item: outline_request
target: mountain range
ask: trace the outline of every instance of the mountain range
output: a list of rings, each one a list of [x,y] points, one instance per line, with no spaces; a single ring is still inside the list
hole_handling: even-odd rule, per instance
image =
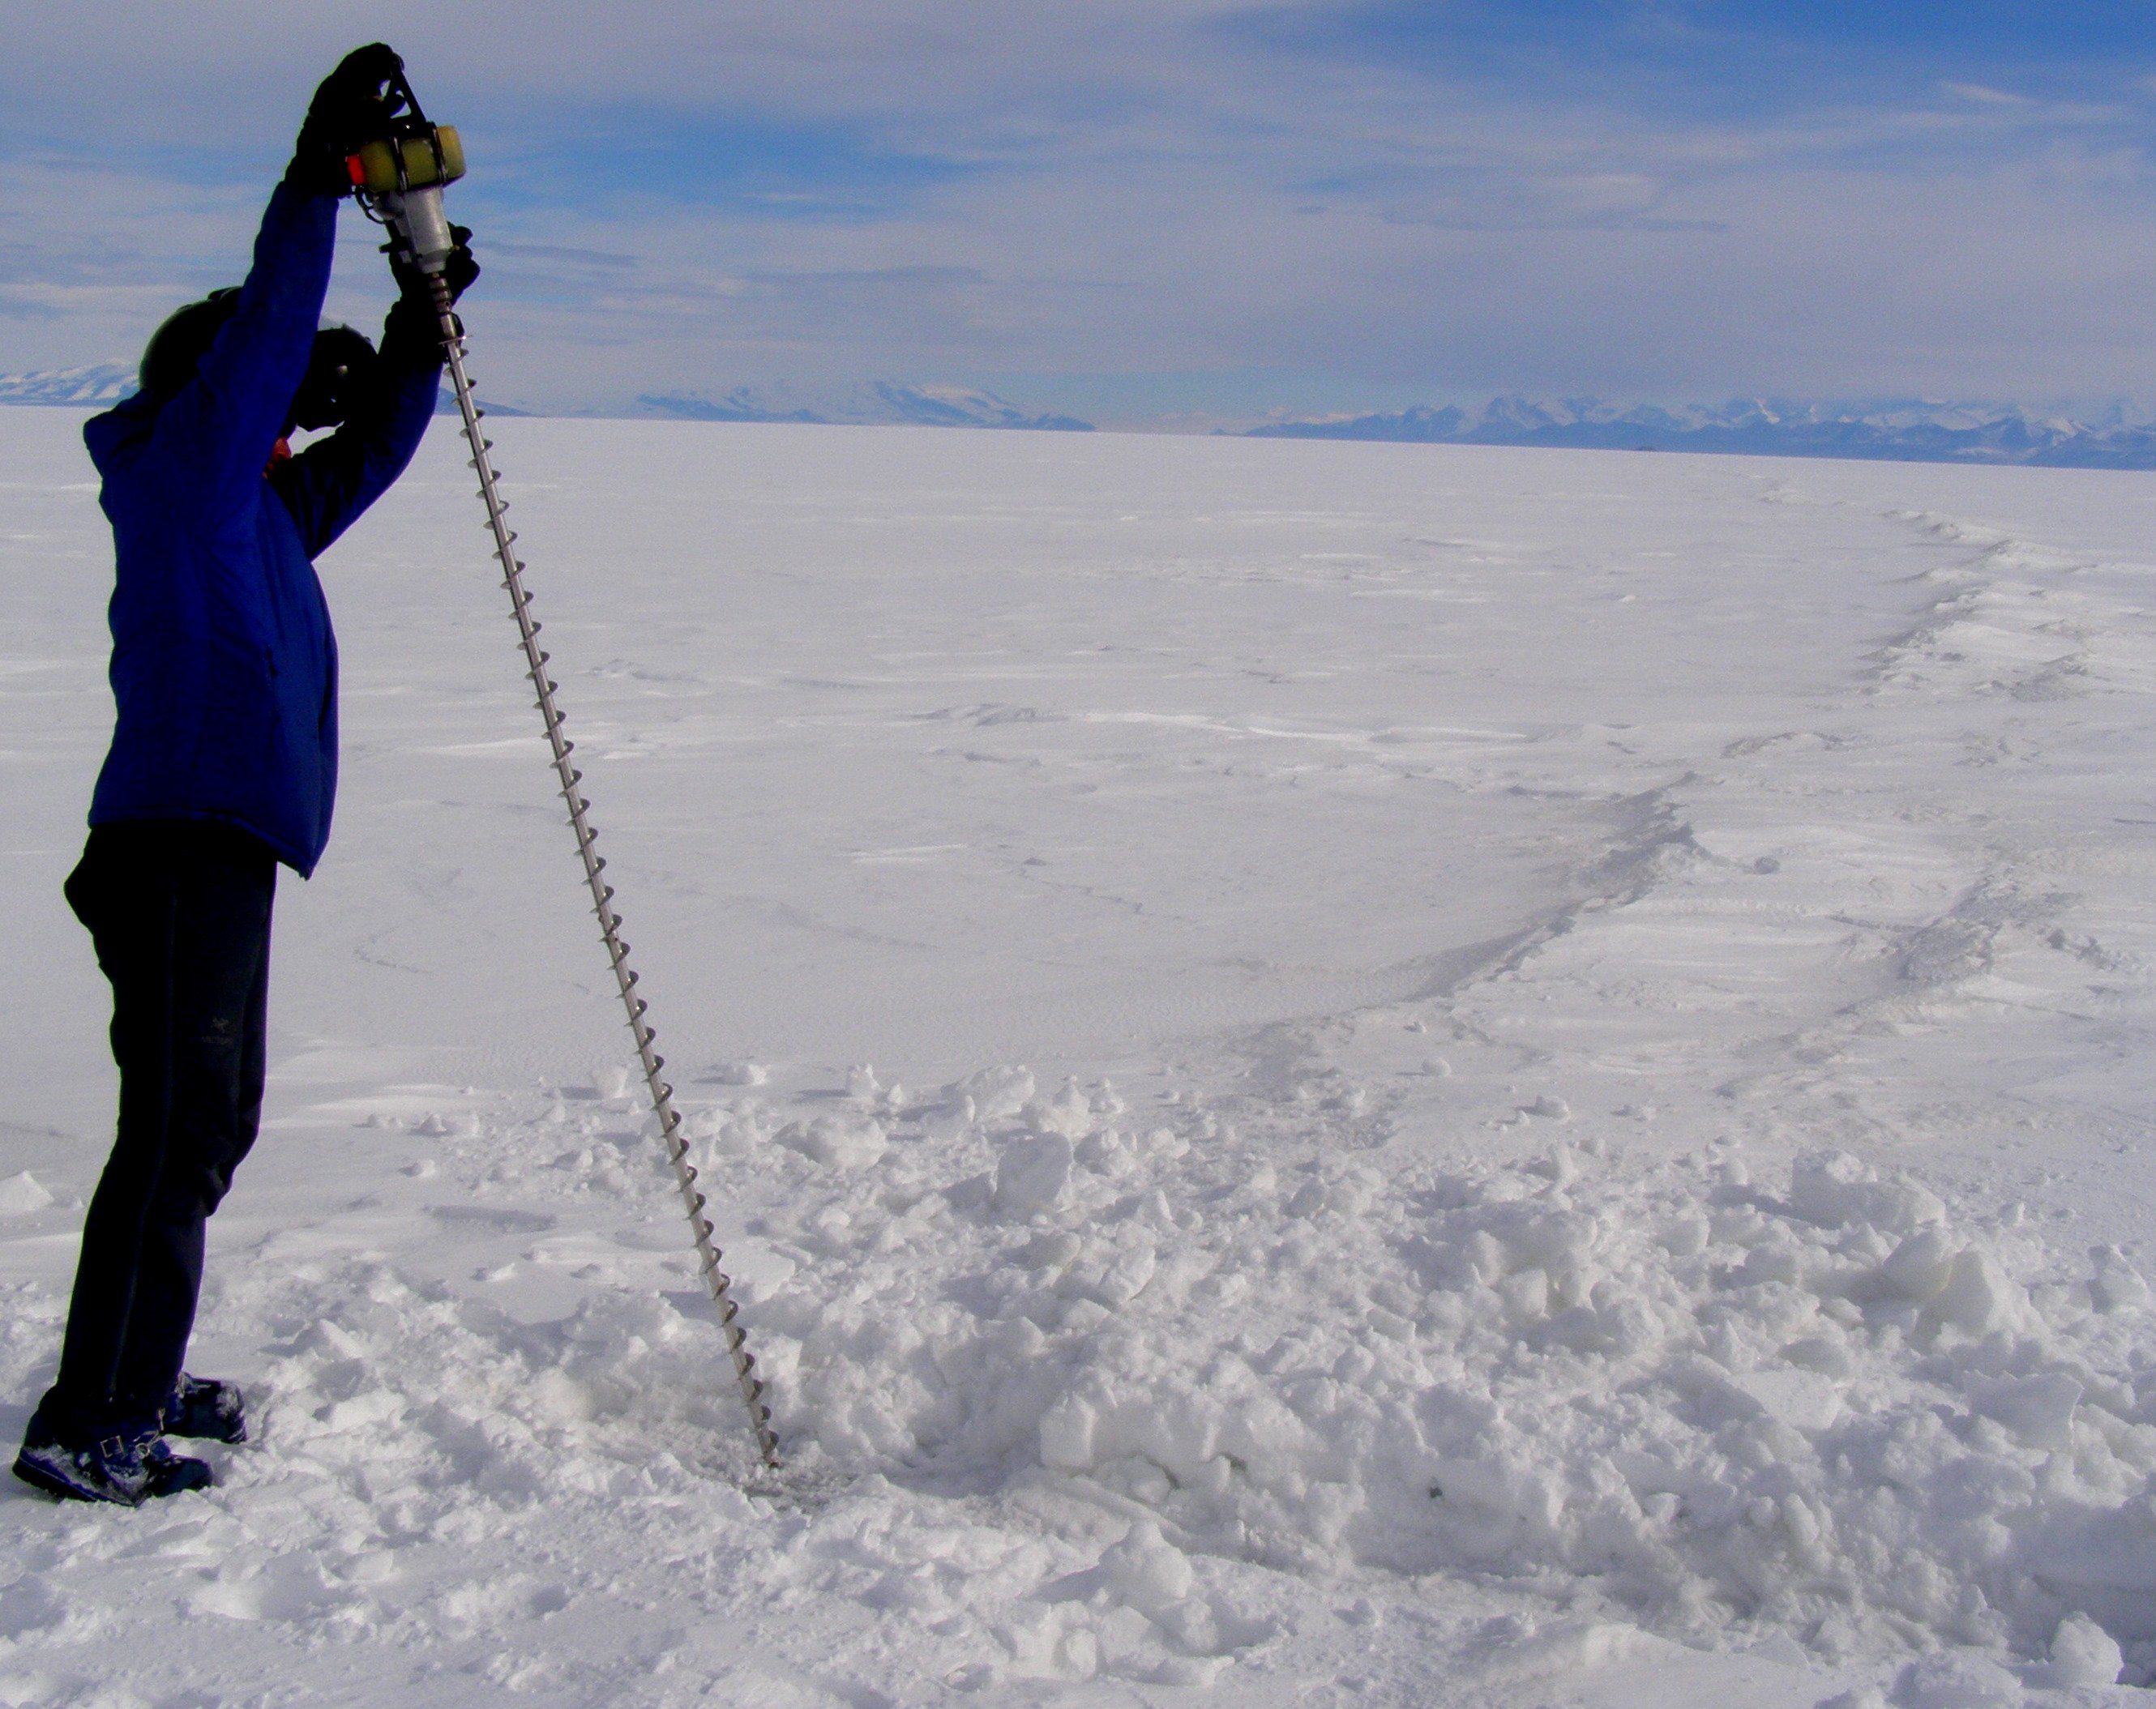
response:
[[[1094,424],[1065,414],[1031,413],[991,393],[967,387],[880,381],[830,396],[807,398],[741,387],[715,400],[696,396],[644,395],[638,402],[648,413],[675,418],[727,422],[916,425],[1056,431],[1092,431]]]
[[[57,370],[0,375],[0,403],[101,406],[116,403],[136,388],[136,369],[133,364],[111,362]]]
[[[834,393],[804,395],[740,387],[716,399],[699,395],[649,395],[639,398],[637,413],[670,418],[725,422],[848,424],[898,424],[1059,431],[1092,431],[1092,423],[1065,414],[1030,412],[989,392],[966,387],[882,381]],[[59,370],[0,375],[0,403],[104,408],[135,390],[137,372],[130,363],[108,362]],[[485,406],[490,415],[516,415],[526,413],[489,401]],[[445,387],[439,412],[454,415],[456,406]]]
[[[137,388],[137,370],[133,364],[110,362],[64,369],[0,375],[0,405],[45,405],[102,408],[116,403]],[[520,416],[526,412],[483,400],[483,408],[489,415]],[[437,413],[455,415],[458,412],[452,394],[445,389],[437,404]]]
[[[1589,398],[1538,398],[1512,393],[1477,406],[1416,406],[1397,412],[1275,421],[1241,431],[1248,437],[1632,450],[1656,450],[2144,470],[2156,469],[2156,421],[2131,419],[2121,408],[2091,421],[2010,406],[1909,400],[1841,404],[1772,398],[1739,399],[1720,406],[1624,405]],[[636,413],[667,418],[725,422],[921,425],[1046,431],[1092,431],[1092,423],[1065,414],[1032,411],[985,390],[962,386],[880,381],[834,393],[812,394],[740,387],[719,396],[649,393],[638,398]],[[105,362],[52,371],[0,375],[0,403],[100,407],[118,401],[136,383],[131,364]],[[511,416],[522,412],[489,403],[489,413]]]
[[[2156,470],[2156,423],[2130,421],[2119,411],[2093,423],[2014,407],[1907,401],[1844,405],[1767,399],[1738,400],[1722,406],[1624,406],[1590,398],[1537,399],[1515,394],[1496,398],[1478,408],[1416,406],[1397,413],[1275,422],[1245,431],[1250,437],[1694,452],[2128,470]]]

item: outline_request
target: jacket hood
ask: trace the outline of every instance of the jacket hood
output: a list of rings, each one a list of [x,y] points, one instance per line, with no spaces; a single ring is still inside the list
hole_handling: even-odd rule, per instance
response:
[[[110,473],[114,460],[146,441],[152,432],[160,410],[160,401],[146,392],[137,392],[109,410],[90,418],[83,429],[84,440],[95,465],[101,475]]]

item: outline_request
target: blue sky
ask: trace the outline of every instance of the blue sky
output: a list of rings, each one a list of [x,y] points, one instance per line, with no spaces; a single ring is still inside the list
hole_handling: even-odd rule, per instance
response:
[[[632,0],[612,6],[380,3],[367,15],[406,54],[424,100],[465,131],[475,172],[452,193],[489,266],[470,319],[492,391],[543,408],[620,408],[648,391],[808,395],[876,378],[988,384],[1025,403],[1109,420],[1187,426],[1526,391],[1679,401],[1753,394],[2156,402],[2156,3],[1767,5],[1741,0],[1246,3],[1246,0],[1072,0],[1034,8],[978,0]],[[241,269],[253,219],[316,80],[351,44],[349,24],[256,0],[116,1],[90,14],[0,0],[12,51],[0,74],[0,372],[131,356],[164,310]],[[384,288],[363,227],[350,214],[335,306],[354,319],[377,310]]]

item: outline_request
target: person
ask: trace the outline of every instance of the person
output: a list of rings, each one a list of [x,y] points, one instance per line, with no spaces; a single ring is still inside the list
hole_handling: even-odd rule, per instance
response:
[[[183,1372],[203,1273],[205,1228],[256,1136],[262,1100],[270,925],[278,865],[311,875],[328,838],[337,768],[336,654],[327,607],[312,563],[398,477],[434,413],[443,358],[439,317],[417,269],[392,252],[403,295],[388,313],[379,351],[351,328],[320,329],[349,155],[385,129],[401,101],[401,61],[379,43],[348,54],[314,95],[290,167],[270,198],[245,282],[176,311],[146,346],[137,392],[84,429],[116,541],[116,587],[109,608],[116,726],[92,797],[87,846],[64,888],[113,990],[110,1044],[121,1075],[116,1142],[88,1208],[56,1379],[35,1408],[13,1471],[60,1498],[132,1504],[210,1484],[210,1466],[173,1450],[167,1436],[240,1442],[247,1429],[239,1388]],[[461,228],[446,277],[459,293],[479,272]],[[295,429],[336,429],[294,454]]]

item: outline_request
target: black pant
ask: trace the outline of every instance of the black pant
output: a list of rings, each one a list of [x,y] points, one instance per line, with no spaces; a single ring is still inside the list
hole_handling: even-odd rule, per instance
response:
[[[257,1135],[264,1087],[266,995],[275,860],[259,840],[229,827],[183,820],[97,826],[64,889],[68,902],[91,933],[98,962],[114,989],[111,1046],[121,1072],[116,1142],[87,1213],[58,1379],[39,1409],[44,1424],[65,1440],[153,1417],[177,1383],[193,1321],[203,1272],[205,1225]]]

